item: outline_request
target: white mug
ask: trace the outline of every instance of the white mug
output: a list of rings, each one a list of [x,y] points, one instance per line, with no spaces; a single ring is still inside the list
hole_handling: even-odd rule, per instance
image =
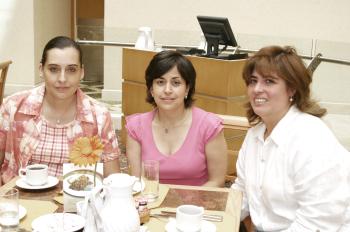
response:
[[[201,231],[202,225],[202,220],[204,212],[204,208],[194,205],[182,205],[176,208],[176,228],[181,231],[186,232],[194,232]]]
[[[32,164],[34,165],[29,165],[25,168],[21,168],[19,171],[19,176],[25,179],[25,182],[30,185],[34,186],[38,186],[46,184],[48,180],[48,166],[44,164]]]

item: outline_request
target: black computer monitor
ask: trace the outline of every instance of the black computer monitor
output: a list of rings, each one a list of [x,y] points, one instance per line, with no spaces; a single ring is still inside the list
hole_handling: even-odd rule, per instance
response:
[[[197,16],[198,21],[205,37],[207,42],[207,55],[209,56],[213,55],[214,56],[218,56],[219,52],[219,45],[224,45],[224,48],[221,50],[225,50],[227,46],[231,46],[236,47],[238,46],[235,38],[229,23],[228,19],[223,17],[201,16]]]

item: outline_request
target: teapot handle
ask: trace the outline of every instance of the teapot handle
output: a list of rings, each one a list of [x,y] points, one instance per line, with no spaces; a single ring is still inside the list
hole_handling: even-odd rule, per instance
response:
[[[141,177],[131,176],[131,177],[133,180],[133,184],[135,184],[135,182],[139,182],[137,181],[141,182]]]
[[[105,186],[103,185],[99,185],[101,186],[97,186],[91,190],[90,195],[90,200],[91,198],[94,202],[96,198],[96,197],[100,196],[103,199],[105,195]]]

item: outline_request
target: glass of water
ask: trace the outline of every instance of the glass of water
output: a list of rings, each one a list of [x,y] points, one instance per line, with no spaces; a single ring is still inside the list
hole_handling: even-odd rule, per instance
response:
[[[159,186],[159,161],[155,160],[144,160],[142,163],[142,179],[143,179],[145,183],[145,187],[142,191],[142,196],[146,198],[147,198],[148,202],[152,202],[156,200],[158,198]]]
[[[16,188],[12,188],[7,190],[0,192],[0,225],[2,230],[0,231],[4,232],[11,231],[16,231],[18,227],[19,223],[19,201],[18,203],[19,196],[19,192]]]

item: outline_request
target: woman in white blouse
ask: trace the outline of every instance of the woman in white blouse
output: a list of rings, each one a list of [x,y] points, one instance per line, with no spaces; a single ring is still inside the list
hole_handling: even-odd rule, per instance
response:
[[[327,112],[310,98],[310,85],[312,81],[311,75],[294,49],[290,47],[271,46],[263,48],[247,61],[243,71],[243,78],[246,82],[248,99],[247,108],[247,117],[252,127],[248,132],[241,148],[237,164],[238,178],[231,187],[243,191],[243,202],[241,216],[242,221],[249,214],[255,227],[259,231],[338,231],[342,226],[345,220],[345,212],[350,200],[349,177],[349,153],[337,140],[333,134],[320,118]]]

